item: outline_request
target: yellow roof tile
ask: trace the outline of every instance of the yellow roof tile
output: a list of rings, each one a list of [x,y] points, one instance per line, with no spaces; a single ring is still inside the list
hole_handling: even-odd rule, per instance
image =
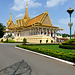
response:
[[[44,13],[41,14],[31,19],[27,25],[28,26],[36,23],[40,21]]]

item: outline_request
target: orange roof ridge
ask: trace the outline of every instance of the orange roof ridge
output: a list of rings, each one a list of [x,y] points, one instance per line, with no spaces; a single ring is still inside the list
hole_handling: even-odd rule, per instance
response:
[[[41,14],[31,19],[30,20],[28,24],[26,25],[28,26],[34,24],[38,22],[40,22],[40,20],[42,17],[44,13]]]
[[[43,14],[45,13],[43,13],[39,15],[38,15],[31,19],[29,20],[31,20]]]

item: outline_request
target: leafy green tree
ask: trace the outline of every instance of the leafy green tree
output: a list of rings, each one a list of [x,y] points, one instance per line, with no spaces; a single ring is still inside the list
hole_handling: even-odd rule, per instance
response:
[[[68,34],[62,34],[62,37],[70,37],[70,35]]]
[[[13,34],[8,34],[8,37],[11,37],[12,35]]]
[[[2,38],[4,34],[4,32],[3,32],[5,27],[1,22],[0,24],[0,38]]]
[[[27,41],[24,37],[23,42],[23,44],[26,44]]]

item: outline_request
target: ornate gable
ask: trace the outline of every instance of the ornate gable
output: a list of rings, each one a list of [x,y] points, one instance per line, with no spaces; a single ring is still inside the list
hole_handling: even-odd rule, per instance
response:
[[[50,18],[48,14],[47,14],[45,18],[42,23],[43,24],[48,25],[52,25],[51,19]]]
[[[14,23],[12,22],[13,23],[10,22],[8,26],[8,28],[13,28],[14,27]]]

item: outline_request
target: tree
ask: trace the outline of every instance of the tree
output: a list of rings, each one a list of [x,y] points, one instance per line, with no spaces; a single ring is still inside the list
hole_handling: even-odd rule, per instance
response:
[[[62,34],[62,37],[70,37],[70,35],[68,34]]]
[[[23,42],[24,45],[25,43],[26,45],[27,41],[24,37]]]
[[[1,22],[0,24],[0,38],[2,38],[4,34],[4,32],[3,32],[5,27]]]

